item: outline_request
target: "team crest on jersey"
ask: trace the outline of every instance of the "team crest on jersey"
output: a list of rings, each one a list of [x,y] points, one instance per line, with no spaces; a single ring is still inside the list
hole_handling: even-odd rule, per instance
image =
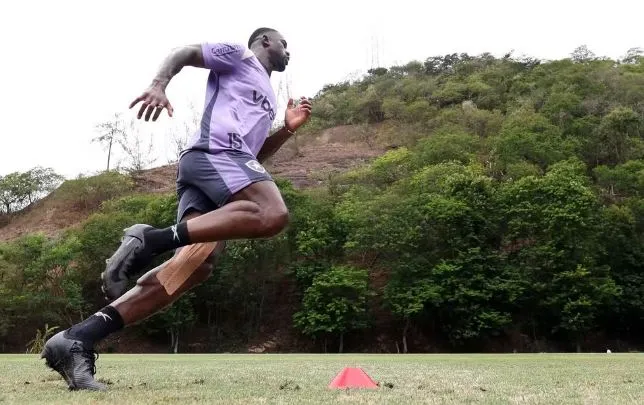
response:
[[[246,166],[252,170],[261,173],[265,173],[266,171],[264,167],[258,162],[255,160],[250,160],[245,163]]]

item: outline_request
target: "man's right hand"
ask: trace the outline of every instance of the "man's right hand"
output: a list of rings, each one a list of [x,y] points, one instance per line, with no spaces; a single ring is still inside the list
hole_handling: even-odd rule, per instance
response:
[[[173,117],[173,109],[161,85],[153,84],[130,104],[130,109],[142,101],[142,104],[137,115],[137,119],[141,119],[145,111],[145,121],[149,121],[150,117],[152,116],[152,121],[156,121],[163,109],[167,108],[168,116]]]

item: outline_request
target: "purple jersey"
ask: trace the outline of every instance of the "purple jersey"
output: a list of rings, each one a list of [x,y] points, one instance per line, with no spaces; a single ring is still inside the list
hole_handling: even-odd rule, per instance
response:
[[[203,43],[202,50],[205,65],[210,71],[207,83],[206,99],[200,127],[189,142],[186,150],[199,150],[214,154],[223,151],[237,150],[249,153],[256,157],[270,131],[275,116],[276,98],[268,74],[253,52],[243,45],[232,43]]]

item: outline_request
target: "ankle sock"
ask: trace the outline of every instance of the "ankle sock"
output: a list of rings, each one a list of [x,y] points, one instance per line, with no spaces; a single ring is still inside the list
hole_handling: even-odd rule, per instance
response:
[[[124,322],[119,312],[111,306],[106,306],[99,311],[87,318],[83,321],[71,327],[67,332],[68,336],[81,341],[85,344],[92,346],[97,342],[103,339],[110,334],[116,332],[124,327]]]
[[[144,232],[144,236],[146,248],[149,252],[154,255],[163,253],[167,251],[176,249],[190,244],[189,236],[187,226],[187,222],[182,222],[166,228],[160,229],[150,229]]]

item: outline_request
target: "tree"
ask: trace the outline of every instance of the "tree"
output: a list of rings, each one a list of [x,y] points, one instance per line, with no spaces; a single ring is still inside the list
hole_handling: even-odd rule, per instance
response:
[[[573,154],[573,145],[570,140],[563,138],[560,129],[541,114],[525,109],[514,112],[506,118],[499,135],[489,140],[497,160],[495,159],[498,164],[497,168],[503,173],[507,170],[508,165],[524,161],[537,165],[541,170],[545,170],[548,166]]]
[[[574,62],[580,63],[584,63],[592,61],[596,59],[596,55],[585,45],[581,45],[574,50],[571,54],[571,57]]]
[[[181,332],[194,323],[196,319],[196,315],[194,312],[191,301],[195,297],[194,293],[189,292],[160,315],[171,339],[170,345],[171,349],[174,354],[178,353],[179,340]]]
[[[201,117],[193,102],[189,102],[188,108],[189,112],[189,116],[180,123],[178,127],[174,127],[169,130],[170,143],[172,147],[172,158],[168,158],[168,163],[172,163],[178,161],[181,153],[186,147],[191,136],[196,132],[200,130],[200,125]]]
[[[38,166],[25,172],[14,172],[0,178],[0,204],[2,204],[5,212],[10,213],[30,204],[43,197],[56,188],[64,178],[60,175],[54,172],[53,168],[45,168]]]
[[[189,291],[167,307],[144,322],[148,333],[152,333],[164,331],[170,339],[169,349],[171,353],[177,354],[179,351],[179,346],[180,338],[186,330],[196,322],[197,316],[194,309],[194,301],[196,297],[195,292]]]
[[[343,247],[345,236],[345,232],[334,211],[333,201],[318,194],[315,199],[310,195],[299,195],[289,188],[285,194],[291,213],[291,217],[289,229],[289,241],[292,247],[292,254],[295,258],[290,262],[290,269],[296,278],[299,289],[303,291],[310,287],[316,276],[331,267],[333,263],[342,261],[344,252]]]
[[[598,263],[603,249],[600,237],[602,225],[598,200],[589,184],[590,180],[585,174],[586,166],[576,158],[554,164],[543,177],[529,176],[505,185],[500,196],[505,230],[502,243],[506,265],[513,268],[524,291],[519,302],[523,319],[529,319],[535,335],[538,328],[544,333],[562,333],[571,337],[579,344],[581,336],[597,327],[594,322],[618,292],[615,287],[608,268]]]
[[[54,172],[53,168],[45,168],[38,166],[24,173],[23,176],[25,184],[25,191],[27,200],[30,204],[56,189],[64,179],[64,177]]]
[[[316,276],[311,286],[306,290],[302,304],[302,309],[294,314],[294,323],[304,334],[315,337],[324,337],[323,345],[325,353],[327,348],[327,335],[339,336],[339,353],[343,352],[345,334],[350,331],[367,327],[367,298],[369,294],[367,271],[344,266],[337,266]]]
[[[640,62],[644,56],[644,49],[643,49],[639,47],[633,47],[635,48],[630,48],[627,52],[627,54],[622,58],[621,62],[627,64],[636,64],[640,63]]]
[[[96,130],[99,131],[99,136],[92,139],[92,142],[97,142],[103,145],[107,150],[107,166],[106,171],[110,171],[110,161],[112,154],[112,150],[113,144],[119,140],[125,133],[125,126],[120,113],[115,113],[112,119],[100,123],[95,126]]]
[[[153,144],[151,135],[148,146],[144,145],[144,141],[140,131],[134,119],[132,119],[129,124],[129,128],[121,133],[121,136],[116,139],[126,155],[126,159],[125,171],[132,173],[137,173],[149,167],[156,159],[153,155]]]
[[[601,165],[596,167],[593,172],[597,180],[598,185],[602,187],[607,194],[612,197],[644,196],[644,161],[640,160],[630,160],[625,163],[611,168],[605,165]]]
[[[432,283],[429,272],[431,268],[420,259],[413,260],[401,260],[401,262],[392,272],[390,279],[385,288],[383,298],[387,307],[391,309],[392,313],[403,321],[402,337],[403,353],[408,353],[408,347],[407,336],[412,320],[423,312],[429,303],[438,299],[440,287]]]
[[[382,108],[386,119],[399,119],[403,117],[403,113],[406,107],[405,103],[397,97],[388,97],[383,99]]]
[[[0,178],[0,202],[4,207],[4,212],[8,214],[16,210],[21,208],[27,194],[25,190],[24,178],[22,174],[18,172],[14,172]]]
[[[630,198],[620,203],[609,206],[604,211],[604,224],[601,237],[605,245],[605,249],[600,263],[610,267],[610,274],[620,292],[617,298],[608,311],[604,311],[603,318],[593,320],[606,326],[607,331],[611,336],[615,336],[628,341],[640,339],[644,330],[644,266],[644,199],[638,198]]]
[[[375,76],[381,76],[385,75],[388,71],[388,69],[381,67],[377,67],[379,68],[372,68],[368,70],[368,73]]]
[[[461,252],[455,259],[442,261],[431,269],[431,284],[437,286],[436,297],[429,305],[430,318],[438,325],[438,331],[445,335],[453,346],[477,345],[489,337],[499,336],[512,320],[512,303],[520,296],[522,291],[516,280],[516,273],[504,267],[494,252],[487,252],[477,247]]]
[[[644,145],[642,139],[644,136],[644,126],[640,117],[633,109],[626,107],[616,107],[603,117],[600,123],[595,129],[587,144],[587,152],[593,159],[593,163],[596,165],[606,164],[612,166],[616,164],[623,163],[628,159],[644,157]]]
[[[613,298],[617,297],[620,292],[613,279],[609,277],[607,268],[596,268],[591,271],[579,263],[575,268],[562,271],[554,275],[551,286],[551,291],[544,299],[544,306],[549,308],[553,313],[559,313],[559,323],[552,328],[554,332],[562,331],[570,336],[575,343],[576,351],[580,353],[583,335],[594,327],[596,318],[602,313],[602,306],[613,302]]]
[[[441,129],[435,133],[430,137],[420,140],[417,146],[417,157],[418,161],[417,165],[420,167],[425,165],[434,164],[451,161],[458,161],[465,164],[475,160],[475,154],[479,147],[479,140],[476,136],[465,133],[459,129]]]

